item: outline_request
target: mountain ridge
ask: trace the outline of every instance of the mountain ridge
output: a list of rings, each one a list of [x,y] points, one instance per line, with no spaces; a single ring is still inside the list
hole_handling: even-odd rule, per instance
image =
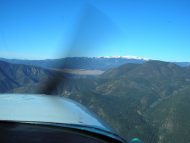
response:
[[[40,67],[44,68],[48,68],[67,69],[77,69],[96,70],[102,70],[104,71],[108,69],[114,68],[126,63],[136,63],[140,64],[146,62],[146,61],[142,59],[138,59],[130,58],[131,59],[125,58],[114,58],[96,57],[91,57],[93,58],[85,57],[69,57],[65,58],[58,59],[40,60],[26,60],[8,59],[0,59],[1,60],[5,61],[10,63],[19,64],[31,65]]]
[[[95,70],[106,71],[113,68],[116,68],[124,64],[131,63],[138,64],[142,64],[149,61],[154,61],[154,60],[146,58],[144,58],[136,56],[104,56],[100,57],[69,57],[57,59],[36,60],[26,60],[12,59],[8,59],[0,58],[0,60],[15,64],[19,64],[30,65],[36,66],[49,69],[78,69],[91,70]],[[190,67],[190,62],[170,62],[183,67]]]

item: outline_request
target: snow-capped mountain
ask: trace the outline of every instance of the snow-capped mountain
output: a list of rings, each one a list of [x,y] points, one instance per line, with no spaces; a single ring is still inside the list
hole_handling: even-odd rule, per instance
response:
[[[99,58],[111,58],[124,59],[130,59],[143,60],[147,61],[151,59],[142,57],[135,56],[104,56],[100,57],[96,57]]]
[[[133,56],[106,56],[104,57],[70,57],[58,59],[44,60],[23,60],[11,59],[13,60],[7,59],[0,59],[0,60],[5,61],[11,63],[18,64],[31,65],[45,68],[49,68],[70,69],[78,69],[97,70],[102,70],[104,71],[113,68],[117,67],[124,64],[129,63],[141,64],[147,61],[149,59]]]

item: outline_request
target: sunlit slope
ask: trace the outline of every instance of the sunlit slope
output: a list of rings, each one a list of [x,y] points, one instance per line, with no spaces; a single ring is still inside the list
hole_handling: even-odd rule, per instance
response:
[[[46,80],[51,79],[56,75],[54,72],[33,66],[20,65],[16,64],[11,64],[6,62],[0,61],[0,89],[1,93],[4,92],[10,92],[16,88],[25,87],[29,85],[35,86],[33,85],[40,83],[41,83]],[[34,87],[33,90],[35,89]]]
[[[63,84],[69,89],[73,87],[74,89],[75,85],[73,81],[69,79],[74,79],[80,77],[84,77],[87,75],[73,74],[68,72],[62,71],[58,71],[54,70],[46,69],[40,67],[28,65],[18,64],[12,64],[7,62],[1,61],[0,62],[0,92],[3,93],[19,92],[24,93],[22,92],[31,93],[37,93],[42,90],[40,89],[44,87],[45,87],[47,82],[51,81],[56,78],[60,79],[62,81],[67,83],[67,84]],[[72,83],[73,84],[68,84],[70,83]],[[64,89],[66,88],[64,87],[63,87]],[[78,80],[73,80],[76,81]]]

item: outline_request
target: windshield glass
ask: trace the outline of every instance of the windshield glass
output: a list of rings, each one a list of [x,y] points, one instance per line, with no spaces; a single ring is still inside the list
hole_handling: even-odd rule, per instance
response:
[[[190,142],[190,116],[189,112],[190,106],[190,55],[189,41],[190,33],[190,2],[185,0],[95,0],[0,0],[0,101],[0,120],[29,121],[47,122],[73,124],[96,127],[104,130],[113,132],[129,140],[139,138],[148,143],[185,143]]]

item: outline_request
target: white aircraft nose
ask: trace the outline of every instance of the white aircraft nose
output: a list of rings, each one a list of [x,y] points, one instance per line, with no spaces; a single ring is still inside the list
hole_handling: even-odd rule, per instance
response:
[[[0,120],[22,121],[46,122],[55,123],[75,124],[92,126],[101,128],[102,129],[110,131],[107,127],[105,127],[103,123],[98,119],[88,110],[85,107],[78,103],[72,100],[62,97],[44,95],[20,94],[0,94]]]

